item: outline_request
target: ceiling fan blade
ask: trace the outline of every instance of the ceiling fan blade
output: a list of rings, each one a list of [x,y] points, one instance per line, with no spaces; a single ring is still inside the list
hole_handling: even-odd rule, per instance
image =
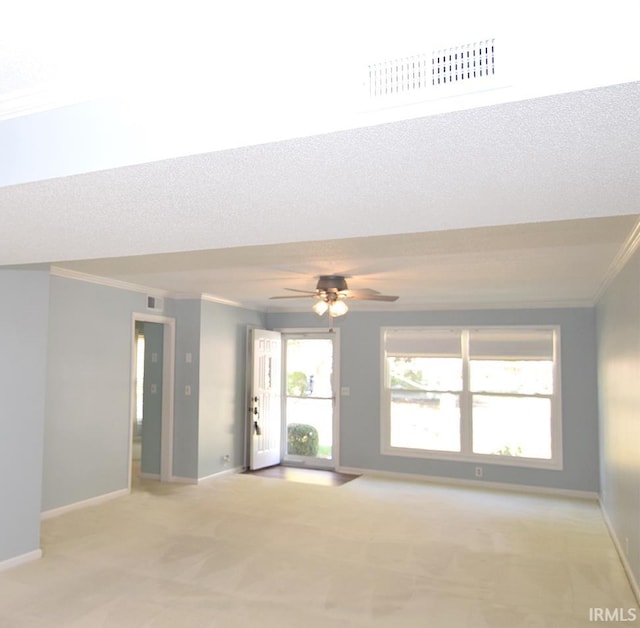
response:
[[[300,289],[284,288],[289,291],[301,293],[312,296],[317,294],[317,291],[299,290]]]
[[[271,299],[292,299],[309,298],[314,297],[317,295],[314,293],[310,293],[308,294],[293,295],[277,296],[273,296],[269,298]]]
[[[377,291],[372,289],[363,288],[365,289],[348,289],[342,292],[349,298],[359,298],[360,296],[377,295],[381,293]]]
[[[356,300],[367,300],[378,301],[393,302],[398,300],[399,296],[394,296],[378,294],[372,295],[365,295],[350,297]]]
[[[298,294],[292,296],[284,295],[269,297],[274,299],[314,298],[330,304],[341,301],[344,299],[365,300],[391,302],[398,300],[399,296],[383,295],[376,290],[368,288],[356,289],[349,289],[344,275],[322,275],[318,277],[318,282],[315,291],[300,290],[293,288],[284,288],[287,290]]]

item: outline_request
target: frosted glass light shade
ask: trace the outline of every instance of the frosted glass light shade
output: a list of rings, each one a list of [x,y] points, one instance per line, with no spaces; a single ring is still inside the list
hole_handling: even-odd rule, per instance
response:
[[[312,307],[313,311],[319,316],[322,316],[329,308],[329,306],[327,302],[323,300],[318,300]]]
[[[348,307],[346,303],[342,300],[338,300],[329,304],[328,308],[329,310],[329,315],[333,317],[337,317],[343,315],[348,311]]]

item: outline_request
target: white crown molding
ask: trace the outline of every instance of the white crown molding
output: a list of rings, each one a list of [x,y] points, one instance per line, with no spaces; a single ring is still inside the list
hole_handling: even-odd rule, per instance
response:
[[[468,302],[446,303],[418,303],[402,305],[398,303],[391,306],[381,304],[372,306],[368,301],[366,306],[362,309],[350,308],[350,312],[354,312],[359,314],[369,312],[374,313],[389,312],[387,313],[408,312],[488,310],[509,310],[554,309],[593,308],[596,302],[591,299],[574,299],[572,300],[512,302],[480,303]],[[297,313],[312,313],[311,308],[303,308],[298,306],[294,309],[267,307],[266,312],[270,314]]]
[[[525,309],[557,309],[580,308],[590,308],[594,306],[594,301],[590,299],[568,299],[566,300],[544,300],[515,302],[511,301],[484,303],[470,302],[442,303],[431,303],[408,305],[399,309],[398,311],[436,311],[449,310],[453,311],[462,310],[497,310],[502,309],[506,310]]]
[[[170,297],[177,300],[186,299],[198,299],[202,301],[225,305],[238,308],[249,309],[254,309],[241,302],[227,299],[206,293],[172,293]]]
[[[120,289],[157,297],[171,298],[177,300],[198,300],[225,305],[233,307],[258,311],[264,311],[255,307],[235,301],[208,294],[198,293],[175,293],[168,291],[105,277],[98,276],[52,265],[50,269],[50,275],[65,278]]]
[[[269,306],[259,307],[205,293],[177,293],[105,277],[97,276],[52,265],[49,270],[51,275],[105,286],[139,293],[152,296],[169,298],[177,300],[199,300],[269,314],[298,313],[312,313],[310,308],[298,306],[293,309],[287,309]],[[482,310],[550,309],[591,308],[597,303],[597,299],[573,299],[575,300],[484,303],[465,302],[457,303],[442,303],[398,304],[390,305],[368,303],[361,309],[352,308],[351,311],[359,314],[369,312],[381,313],[439,311]],[[626,254],[617,271],[612,274],[613,278],[635,250],[640,242],[640,220],[634,231],[633,246],[625,248]]]
[[[639,217],[633,229],[623,244],[607,270],[600,285],[593,298],[594,304],[598,303],[613,281],[622,270],[637,250],[640,245],[640,219]]]
[[[201,299],[208,302],[220,304],[227,305],[240,308],[250,309],[245,305],[240,302],[222,298],[213,295],[207,294],[202,294]]]
[[[135,292],[158,297],[170,297],[171,295],[169,291],[149,287],[110,278],[93,275],[52,265],[50,268],[50,274],[54,276],[81,281],[114,288]]]

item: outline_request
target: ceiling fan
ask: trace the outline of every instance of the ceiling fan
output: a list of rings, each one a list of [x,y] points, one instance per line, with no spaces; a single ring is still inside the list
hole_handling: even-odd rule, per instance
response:
[[[300,293],[296,295],[276,296],[270,298],[275,299],[314,298],[316,301],[312,307],[313,311],[321,317],[326,312],[331,318],[343,315],[349,310],[346,301],[350,299],[359,300],[381,301],[392,302],[398,300],[398,296],[383,295],[373,289],[349,289],[346,281],[346,277],[341,275],[320,275],[318,279],[315,291],[308,291],[286,288],[290,291]]]

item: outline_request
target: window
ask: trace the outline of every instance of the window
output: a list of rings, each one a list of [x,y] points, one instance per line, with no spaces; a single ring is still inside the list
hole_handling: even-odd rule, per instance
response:
[[[562,462],[559,372],[559,329],[555,327],[483,327],[463,329],[425,328],[383,328],[382,451],[387,454],[492,462],[522,466],[561,468]]]

